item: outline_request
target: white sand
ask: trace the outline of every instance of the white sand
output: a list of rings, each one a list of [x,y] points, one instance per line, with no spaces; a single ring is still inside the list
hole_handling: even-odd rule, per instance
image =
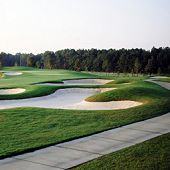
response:
[[[125,100],[123,101],[118,101],[102,102],[91,102],[83,101],[77,104],[70,106],[69,109],[87,110],[114,110],[125,109],[141,105],[141,103],[133,101]],[[67,107],[64,108],[67,109]]]
[[[0,109],[10,108],[21,107],[34,107],[49,108],[68,109],[89,110],[111,110],[124,109],[141,105],[142,103],[131,101],[121,101],[101,102],[86,102],[85,99],[90,96],[106,91],[110,90],[114,90],[113,88],[109,89],[109,88],[104,89],[76,88],[71,88],[67,89],[61,89],[50,95],[41,97],[32,98],[28,99],[12,100],[1,100],[0,105]]]
[[[17,94],[22,93],[26,90],[22,88],[16,88],[14,89],[0,89],[0,95],[4,95]]]
[[[52,86],[61,85],[101,85],[114,81],[114,80],[99,79],[79,79],[75,80],[66,80],[62,82],[64,83],[42,83],[38,85],[48,85]]]
[[[22,75],[24,73],[20,72],[5,72],[4,74],[8,76],[15,76]]]
[[[68,80],[64,81],[63,80],[64,84],[68,85],[66,84],[71,85],[76,85],[74,84],[79,85],[88,85],[89,84],[102,85],[113,81],[113,80],[99,79],[79,79],[77,80]]]

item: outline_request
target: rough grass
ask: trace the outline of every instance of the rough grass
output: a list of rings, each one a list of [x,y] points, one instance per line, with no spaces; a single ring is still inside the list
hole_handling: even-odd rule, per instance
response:
[[[0,72],[0,79],[3,78],[3,74],[4,73]]]
[[[90,100],[97,101],[123,100],[127,99],[141,101],[145,104],[140,106],[124,110],[108,111],[90,111],[68,110],[52,109],[30,108],[20,108],[0,110],[0,158],[3,158],[34,150],[65,141],[96,133],[105,130],[114,128],[150,118],[164,114],[170,111],[170,91],[167,90],[157,85],[143,81],[144,77],[137,78],[128,78],[131,84],[125,85],[122,83],[117,84],[116,82],[119,78],[116,79],[115,83],[113,82],[109,84],[102,87],[116,87],[119,89],[91,97]],[[88,74],[59,70],[46,71],[38,70],[38,72],[34,70],[29,70],[17,78],[22,80],[23,75],[23,82],[15,81],[15,87],[20,87],[21,84],[30,90],[30,95],[42,95],[50,91],[56,90],[59,87],[44,86],[38,91],[38,85],[29,85],[34,82],[47,81],[56,81],[64,79],[74,78],[92,78],[91,75],[88,77]],[[12,86],[12,82],[18,77],[13,77],[6,80],[2,78],[3,85],[0,87]],[[59,79],[47,75],[54,74],[62,73],[63,75]],[[29,92],[27,95],[23,93],[18,96],[29,97]],[[42,75],[40,77],[36,74]]]
[[[170,133],[163,135],[142,143],[110,154],[99,158],[81,165],[75,168],[72,168],[72,170],[88,170],[86,169],[93,170],[169,170],[170,168],[170,145],[169,147],[170,139]]]

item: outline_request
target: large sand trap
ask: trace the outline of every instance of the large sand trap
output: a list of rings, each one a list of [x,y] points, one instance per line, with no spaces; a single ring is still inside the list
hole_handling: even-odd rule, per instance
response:
[[[41,83],[41,85],[49,85],[53,86],[60,85],[101,85],[114,81],[114,80],[99,79],[78,79],[76,80],[66,80],[62,82],[64,83]]]
[[[5,72],[4,74],[8,76],[15,76],[22,75],[24,73],[20,72]]]
[[[101,85],[114,81],[112,80],[98,79],[79,79],[77,80],[68,80],[64,81],[63,80],[64,84],[68,85],[66,84],[71,85],[76,85],[74,84],[78,85],[76,84],[81,85],[85,85],[90,84]]]
[[[110,88],[100,89],[93,89],[87,88],[89,89],[83,88],[70,88],[68,89],[61,89],[50,95],[41,97],[27,99],[13,100],[1,100],[0,105],[0,109],[10,108],[21,107],[32,107],[51,108],[68,109],[89,110],[109,110],[124,109],[141,105],[142,103],[131,101],[121,101],[101,102],[87,102],[84,100],[88,97],[98,93],[104,92],[110,90],[114,90],[113,88],[109,89]]]
[[[14,89],[0,89],[0,95],[4,95],[17,94],[22,93],[26,90],[22,88],[16,88]]]
[[[118,101],[102,102],[91,102],[83,101],[77,104],[70,106],[69,105],[69,109],[87,110],[114,110],[125,109],[141,105],[141,103],[133,101],[125,100],[123,101]],[[62,107],[66,109],[67,109],[68,105],[67,107]]]

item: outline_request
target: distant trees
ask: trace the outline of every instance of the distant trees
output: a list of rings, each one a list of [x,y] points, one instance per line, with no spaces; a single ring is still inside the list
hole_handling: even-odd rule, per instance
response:
[[[45,68],[49,69],[53,69],[56,68],[56,57],[54,53],[55,52],[47,51],[43,54],[43,59]]]
[[[53,69],[57,68],[58,69],[67,69],[79,71],[83,70],[88,71],[116,72],[119,74],[120,72],[127,73],[132,73],[132,75],[136,74],[137,75],[141,73],[146,74],[158,73],[159,74],[166,73],[170,74],[170,47],[162,48],[157,48],[153,47],[150,52],[142,49],[123,49],[117,50],[113,49],[105,50],[106,49],[99,50],[95,49],[85,50],[86,49],[80,50],[68,49],[56,51],[55,53],[51,51],[47,51],[44,53],[36,55],[30,54],[24,54],[18,53],[14,55],[4,53],[0,53],[0,66],[12,66],[17,65],[35,67],[40,68]]]
[[[140,63],[139,58],[136,58],[134,64],[134,68],[133,69],[135,74],[136,72],[137,76],[139,75],[137,74],[141,72],[141,61]]]
[[[36,65],[36,60],[34,56],[31,56],[27,58],[27,66],[30,67],[35,67]]]
[[[1,52],[0,57],[0,69],[2,69],[3,63],[3,56]]]

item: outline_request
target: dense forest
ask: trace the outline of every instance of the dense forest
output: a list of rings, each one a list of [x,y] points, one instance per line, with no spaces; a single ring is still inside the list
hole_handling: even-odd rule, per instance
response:
[[[119,72],[136,74],[140,73],[145,74],[150,74],[154,73],[159,74],[166,74],[164,73],[170,74],[170,47],[162,48],[157,48],[153,47],[149,52],[143,49],[126,49],[114,50],[116,49],[102,50],[93,49],[87,50],[81,50],[67,49],[54,52],[48,51],[44,53],[36,55],[32,54],[24,54],[18,53],[14,55],[5,53],[0,53],[0,68],[7,66],[25,66],[50,69],[67,69],[79,71],[115,72],[120,73]]]

